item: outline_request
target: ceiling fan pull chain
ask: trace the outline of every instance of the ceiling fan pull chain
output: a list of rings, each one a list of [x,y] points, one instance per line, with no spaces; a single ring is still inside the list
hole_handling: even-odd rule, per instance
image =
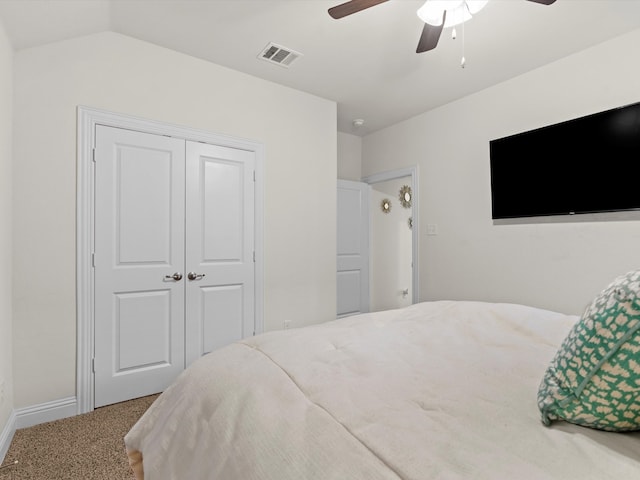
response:
[[[463,22],[462,27],[462,49],[461,68],[463,68],[464,69],[466,64],[465,53],[465,26]]]

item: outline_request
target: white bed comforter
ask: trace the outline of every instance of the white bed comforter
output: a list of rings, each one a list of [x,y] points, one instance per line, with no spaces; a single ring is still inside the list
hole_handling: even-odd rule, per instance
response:
[[[236,343],[205,356],[188,368],[155,402],[124,439],[129,452],[142,451],[146,480],[172,479],[263,480],[424,480],[447,479],[507,480],[640,479],[640,434],[606,433],[563,423],[543,427],[536,403],[537,388],[547,366],[577,317],[511,304],[442,301],[421,303],[404,309],[355,316],[320,325],[264,334]]]

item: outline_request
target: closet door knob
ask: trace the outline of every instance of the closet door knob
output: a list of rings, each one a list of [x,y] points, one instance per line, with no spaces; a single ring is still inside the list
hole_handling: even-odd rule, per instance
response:
[[[181,273],[177,272],[172,275],[167,275],[163,278],[168,279],[172,279],[176,281],[180,281],[183,277],[183,276]]]
[[[190,272],[187,274],[187,278],[190,280],[198,280],[204,277],[206,275],[204,274],[198,274],[194,272]]]

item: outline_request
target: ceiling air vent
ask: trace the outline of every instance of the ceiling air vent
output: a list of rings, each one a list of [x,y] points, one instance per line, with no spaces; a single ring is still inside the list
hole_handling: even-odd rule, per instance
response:
[[[266,61],[288,68],[292,62],[299,58],[302,54],[293,50],[270,42],[260,54],[259,58]]]

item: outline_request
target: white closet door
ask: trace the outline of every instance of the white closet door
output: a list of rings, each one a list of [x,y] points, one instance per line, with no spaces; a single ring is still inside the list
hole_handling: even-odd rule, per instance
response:
[[[343,180],[338,180],[337,197],[337,316],[340,317],[369,311],[369,206],[370,186],[366,183]]]
[[[187,141],[186,152],[187,171],[186,212],[187,245],[186,250],[186,357],[187,365],[206,353],[245,337],[253,335],[255,326],[254,229],[254,181],[255,153],[242,150]]]
[[[98,125],[96,132],[95,271],[95,407],[163,391],[184,368],[184,286],[186,279],[180,276],[184,275],[185,157],[185,144],[183,140]]]

